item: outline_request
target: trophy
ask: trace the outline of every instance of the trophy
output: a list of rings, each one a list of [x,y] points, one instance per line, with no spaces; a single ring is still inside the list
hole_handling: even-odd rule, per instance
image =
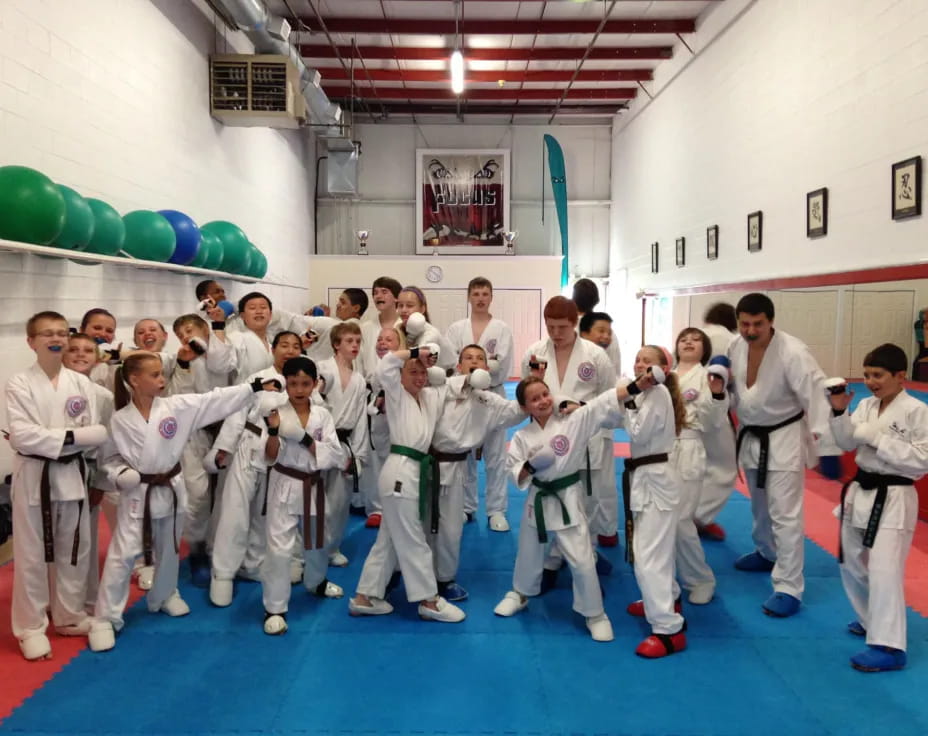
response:
[[[503,237],[506,243],[506,247],[505,254],[510,256],[515,255],[514,250],[513,243],[518,236],[519,235],[518,231],[508,231],[503,233]]]
[[[356,235],[359,242],[359,246],[357,251],[357,255],[366,256],[368,255],[367,246],[367,241],[371,232],[367,230],[357,230]]]

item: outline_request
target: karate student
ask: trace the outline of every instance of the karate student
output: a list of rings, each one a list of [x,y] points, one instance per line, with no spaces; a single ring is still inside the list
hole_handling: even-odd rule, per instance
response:
[[[521,372],[523,378],[533,374],[543,379],[559,404],[565,401],[585,402],[615,386],[617,376],[613,365],[601,347],[579,337],[577,332],[578,312],[574,302],[560,295],[548,300],[543,313],[548,337],[530,346],[522,359]],[[594,516],[587,527],[592,537],[615,534],[618,512],[618,499],[615,480],[615,469],[612,432],[601,432],[592,438],[585,449],[585,457],[580,469],[584,485],[584,507],[592,511],[610,509]],[[549,559],[545,562],[546,572],[544,590],[553,587],[561,562],[554,542]],[[611,570],[611,565],[605,557],[600,556],[596,559],[604,575]],[[611,527],[606,525],[608,518],[612,518]]]
[[[399,319],[396,307],[397,298],[402,290],[402,285],[393,278],[382,276],[374,280],[371,291],[371,296],[376,312],[375,319],[362,322],[362,338],[361,369],[363,374],[368,381],[374,376],[379,359],[376,353],[376,344],[382,329],[394,327]]]
[[[487,368],[491,377],[491,391],[505,398],[504,383],[512,373],[514,348],[512,332],[507,324],[489,312],[493,297],[492,283],[484,277],[474,277],[468,284],[469,317],[452,324],[446,332],[446,339],[455,355],[459,355],[466,345],[478,345],[486,351]],[[486,478],[485,504],[489,530],[499,532],[509,531],[510,527],[506,515],[508,500],[506,469],[506,435],[502,428],[487,433],[480,454],[485,463]],[[464,512],[472,516],[477,510],[478,500],[476,456],[471,454],[467,461],[467,474],[465,484]]]
[[[437,533],[431,534],[435,519],[425,521],[435,560],[438,591],[446,600],[454,602],[466,599],[469,593],[456,581],[460,557],[460,547],[464,518],[467,460],[477,446],[486,445],[486,437],[523,421],[526,416],[516,402],[509,401],[489,389],[493,380],[487,369],[486,351],[479,345],[472,344],[464,347],[460,354],[456,374],[448,379],[443,391],[443,405],[432,441],[431,453],[437,465],[440,488],[439,492]]]
[[[25,660],[37,660],[51,657],[51,646],[46,634],[49,610],[58,634],[73,636],[86,635],[91,621],[84,610],[90,543],[89,518],[83,452],[101,445],[107,438],[97,403],[97,392],[88,378],[61,366],[70,333],[66,319],[56,312],[46,311],[33,315],[26,324],[27,345],[36,353],[36,363],[9,379],[6,388],[10,448],[14,451],[12,479],[13,547],[14,559],[11,626]]]
[[[377,368],[377,375],[384,390],[390,433],[390,453],[379,476],[379,489],[383,510],[383,518],[376,541],[365,561],[355,597],[350,600],[349,610],[352,615],[379,615],[392,613],[393,608],[384,598],[387,584],[398,563],[410,603],[419,601],[418,612],[420,618],[442,622],[459,622],[465,619],[465,612],[438,594],[432,552],[428,545],[423,525],[430,499],[429,475],[432,459],[428,451],[442,405],[442,394],[434,388],[426,388],[428,363],[435,363],[436,345],[425,345],[384,355]]]
[[[266,499],[268,459],[266,455],[267,426],[263,404],[244,408],[226,418],[210,452],[204,457],[204,467],[216,474],[223,468],[227,468],[217,520],[211,561],[210,602],[219,607],[229,606],[233,597],[233,581],[236,576],[249,580],[260,581],[260,568],[265,556],[266,542]],[[274,365],[248,377],[246,384],[259,378],[263,381],[278,380],[282,386],[286,384],[282,371],[287,360],[300,356],[302,352],[301,336],[286,330],[275,336],[272,345]],[[298,574],[291,572],[291,578],[302,579],[303,567],[298,564]],[[286,394],[279,397],[286,403]]]
[[[173,324],[174,333],[185,350],[178,353],[177,365],[185,370],[176,370],[170,381],[170,393],[205,393],[216,388],[230,385],[230,377],[237,368],[236,354],[225,334],[224,313],[216,309],[220,314],[210,313],[215,318],[210,326],[197,314],[187,314],[177,318]],[[207,550],[211,519],[218,493],[216,476],[210,476],[204,468],[203,461],[220,429],[220,421],[199,428],[190,433],[181,461],[186,497],[185,537],[190,545],[188,560],[193,583],[200,588],[210,585],[210,562]],[[206,346],[201,358],[194,360],[178,356],[201,353]]]
[[[738,570],[771,572],[774,593],[762,605],[764,613],[777,617],[787,617],[798,613],[803,592],[804,528],[803,516],[804,460],[814,465],[815,458],[808,431],[820,436],[828,434],[829,405],[825,397],[823,373],[804,343],[794,337],[774,328],[774,305],[765,294],[751,293],[741,298],[736,308],[740,336],[730,345],[733,402],[739,419],[738,456],[750,491],[753,520],[752,538],[757,549],[737,559],[735,566]]]
[[[598,288],[592,280],[583,277],[574,283],[572,294],[572,299],[577,307],[579,320],[586,315],[594,311],[600,300]],[[613,365],[617,375],[621,373],[621,357],[618,338],[612,329],[610,319],[610,339],[606,345],[601,345],[606,351],[610,361]]]
[[[134,339],[134,344],[138,349],[150,352],[159,353],[163,352],[167,341],[168,335],[163,325],[158,320],[146,318],[138,321],[135,326],[133,335]]]
[[[98,545],[98,529],[100,512],[103,508],[111,531],[115,526],[115,514],[118,498],[112,485],[97,466],[96,447],[84,453],[87,468],[90,544],[88,555],[88,568],[85,599],[85,610],[92,614],[98,590],[100,571]],[[69,336],[67,348],[63,355],[62,363],[64,367],[89,378],[91,372],[98,359],[98,353],[95,341],[83,333],[74,333]],[[113,394],[108,390],[91,382],[96,394],[97,406],[101,424],[107,427],[113,410]]]
[[[631,401],[620,396],[626,418],[625,427],[630,439],[630,458],[626,460],[622,479],[626,529],[626,554],[643,597],[626,608],[629,615],[646,617],[653,633],[639,644],[635,653],[646,658],[660,658],[683,650],[687,645],[679,586],[674,575],[676,533],[680,509],[681,481],[669,456],[685,423],[686,412],[675,375],[664,370],[670,366],[666,351],[658,346],[646,345],[637,352],[634,369],[637,380],[627,386],[626,395]]]
[[[703,437],[708,433],[730,432],[727,413],[729,402],[725,389],[728,373],[727,369],[721,366],[706,368],[711,352],[711,344],[707,336],[697,328],[684,328],[677,337],[675,348],[676,367],[674,371],[686,412],[685,425],[677,438],[671,458],[680,480],[681,499],[676,534],[676,570],[681,586],[689,592],[688,599],[692,604],[703,605],[712,601],[716,586],[715,576],[707,563],[694,519],[694,515],[701,497],[703,479],[707,473],[707,461]]]
[[[361,478],[361,491],[363,496],[367,515],[366,528],[379,528],[382,520],[382,509],[378,487],[380,473],[389,454],[390,438],[384,393],[376,373],[370,380],[369,400],[367,412],[369,417],[369,439],[372,451],[369,455],[369,467]],[[405,336],[399,328],[392,326],[382,328],[376,339],[375,348],[375,357],[379,362],[387,353],[406,349]]]
[[[136,353],[126,359],[116,375],[115,411],[110,426],[112,435],[101,451],[101,466],[121,493],[116,525],[106,557],[93,623],[88,636],[90,648],[98,653],[115,647],[115,633],[123,627],[123,612],[128,598],[130,577],[134,558],[144,552],[147,564],[155,563],[154,581],[147,597],[148,610],[179,617],[189,613],[189,608],[177,591],[179,539],[184,527],[186,492],[180,461],[189,438],[196,430],[219,420],[252,403],[255,392],[280,388],[275,384],[259,382],[215,389],[203,394],[181,394],[161,398],[166,383],[157,354]],[[205,360],[184,344],[177,353],[179,361]]]
[[[369,301],[366,294],[362,289],[356,288],[347,288],[339,296],[336,305],[336,319],[343,321],[354,321],[359,322],[366,311],[368,307]]]
[[[360,494],[359,480],[367,463],[369,444],[366,409],[368,397],[367,384],[360,372],[352,367],[360,352],[362,334],[360,326],[355,322],[344,322],[333,327],[329,334],[335,357],[320,362],[317,367],[320,376],[325,376],[324,391],[325,403],[335,423],[336,432],[345,452],[346,460],[342,467],[332,469],[325,474],[326,492],[326,543],[330,564],[336,567],[347,567],[349,560],[339,549],[346,527],[351,501],[356,492]]]
[[[423,345],[429,343],[437,344],[440,349],[438,365],[443,368],[452,368],[456,361],[456,355],[448,342],[430,320],[426,298],[423,292],[417,286],[405,286],[397,299],[397,311],[407,338],[407,343],[411,346]]]
[[[289,569],[292,551],[298,539],[298,528],[302,519],[303,528],[304,587],[321,597],[338,598],[343,596],[342,588],[326,579],[328,560],[325,542],[326,493],[324,471],[344,466],[346,455],[337,437],[332,416],[324,407],[312,404],[310,398],[315,388],[317,377],[316,366],[310,359],[300,356],[288,360],[282,368],[289,402],[269,416],[266,455],[271,464],[268,471],[267,510],[267,551],[261,570],[265,613],[264,632],[270,635],[283,634],[287,629],[286,617],[291,586]]]
[[[121,349],[121,342],[117,346],[114,342],[117,325],[115,317],[107,310],[102,308],[94,308],[87,311],[82,318],[79,332],[87,335],[99,345],[109,349]],[[111,355],[100,353],[98,363],[92,370],[90,378],[96,383],[112,391],[113,387],[113,377],[118,360]]]
[[[619,392],[613,387],[567,415],[559,413],[556,400],[543,379],[532,375],[520,382],[516,389],[516,400],[533,421],[515,433],[509,448],[509,468],[511,476],[518,487],[529,491],[522,514],[512,588],[494,609],[496,615],[509,617],[527,607],[529,597],[540,594],[546,545],[549,534],[557,539],[558,548],[570,567],[573,579],[573,609],[585,617],[587,627],[594,641],[608,642],[613,639],[612,626],[604,610],[601,590],[596,572],[596,564],[585,514],[582,509],[584,490],[579,470],[586,464],[586,446],[601,427],[615,421]]]
[[[866,637],[867,648],[850,659],[853,668],[868,672],[900,669],[906,665],[906,610],[904,592],[905,565],[918,517],[918,497],[913,484],[928,471],[928,406],[908,394],[904,388],[907,360],[904,350],[894,344],[882,344],[866,355],[863,362],[865,385],[873,395],[862,400],[851,414],[848,409],[854,393],[847,393],[842,386],[835,387],[829,397],[832,409],[831,427],[838,445],[844,450],[856,450],[857,475],[842,488],[840,512],[841,544],[840,569],[845,591],[858,619],[847,626],[851,633]]]

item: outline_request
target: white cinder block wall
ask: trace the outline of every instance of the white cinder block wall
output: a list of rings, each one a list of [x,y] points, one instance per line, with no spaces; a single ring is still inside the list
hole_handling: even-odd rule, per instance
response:
[[[890,164],[915,155],[928,155],[928,4],[924,0],[757,0],[726,32],[714,40],[661,94],[630,121],[617,120],[614,137],[612,191],[614,204],[612,269],[628,267],[628,291],[728,282],[916,262],[925,259],[928,216],[897,222],[890,220]],[[829,188],[829,235],[812,241],[805,236],[806,192],[825,186]],[[746,250],[746,215],[754,210],[763,210],[763,251],[752,254]],[[706,227],[716,224],[720,227],[719,260],[706,261]],[[660,242],[661,273],[650,275],[650,242]],[[686,267],[674,266],[674,240],[686,237]]]
[[[415,255],[418,234],[415,219],[415,173],[417,148],[498,148],[510,150],[511,225],[521,233],[516,243],[516,252],[528,255],[560,255],[560,237],[551,192],[550,173],[544,172],[546,206],[542,224],[542,166],[547,157],[542,138],[547,132],[556,138],[563,149],[567,174],[570,265],[572,272],[605,277],[609,267],[611,127],[576,125],[553,126],[457,125],[420,125],[366,124],[358,113],[352,137],[362,143],[359,171],[360,197],[355,201],[325,198],[325,161],[320,168],[319,254],[354,254],[357,246],[354,231],[363,228],[371,230],[369,249],[378,255]]]
[[[241,35],[214,29],[212,13],[202,0],[4,0],[0,6],[0,165],[18,164],[32,167],[83,194],[110,202],[121,214],[138,208],[183,210],[200,223],[222,218],[238,223],[269,259],[268,278],[293,286],[260,287],[279,306],[302,311],[308,304],[305,276],[312,244],[312,176],[306,172],[314,146],[308,132],[226,128],[208,115],[208,56],[213,50],[250,53],[250,46]],[[25,320],[38,309],[58,309],[76,325],[85,309],[102,305],[118,316],[119,338],[129,342],[136,319],[153,316],[167,323],[196,304],[193,291],[198,277],[112,266],[91,266],[14,254],[0,254],[0,352],[0,383],[32,361],[22,333]],[[227,281],[227,292],[234,300],[256,287]],[[0,471],[9,466],[7,456],[0,456]]]

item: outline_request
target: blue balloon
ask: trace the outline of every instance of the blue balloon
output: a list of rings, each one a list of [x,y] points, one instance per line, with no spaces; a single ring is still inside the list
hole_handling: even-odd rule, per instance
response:
[[[188,265],[195,259],[199,250],[201,239],[200,231],[197,225],[187,214],[174,210],[162,210],[158,213],[166,218],[175,232],[176,238],[176,246],[173,254],[167,262],[179,265]]]

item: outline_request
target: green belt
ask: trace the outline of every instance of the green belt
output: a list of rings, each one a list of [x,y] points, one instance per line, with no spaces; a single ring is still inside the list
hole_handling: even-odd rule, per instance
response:
[[[438,499],[436,494],[430,494],[430,476],[435,459],[429,454],[406,446],[390,444],[390,454],[395,454],[409,458],[419,463],[419,507],[420,519],[425,520],[428,515],[430,495],[436,496],[432,500],[433,505],[437,505]]]
[[[538,489],[534,501],[534,511],[536,519],[536,526],[539,543],[547,543],[547,535],[542,502],[545,497],[553,497],[560,503],[562,514],[562,520],[565,525],[570,524],[570,518],[566,507],[558,492],[580,482],[581,478],[579,472],[575,472],[567,476],[551,481],[543,481],[533,477],[532,484]]]

